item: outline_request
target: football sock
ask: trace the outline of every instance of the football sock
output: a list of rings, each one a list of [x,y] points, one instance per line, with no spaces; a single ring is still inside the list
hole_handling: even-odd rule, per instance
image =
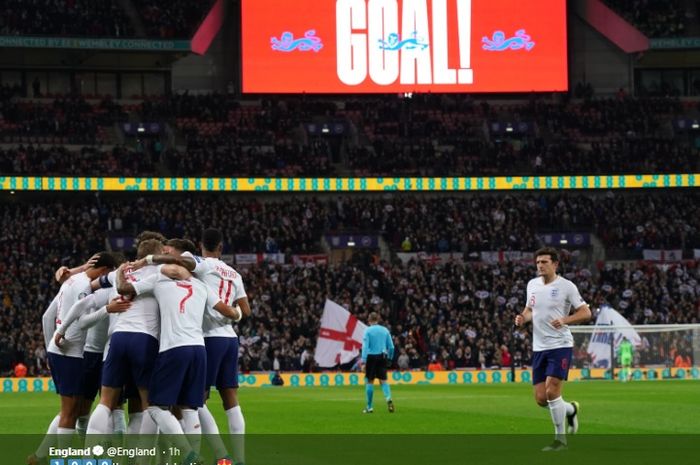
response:
[[[88,426],[88,422],[90,417],[89,415],[85,415],[77,418],[76,425],[76,431],[80,436],[84,436],[86,434]]]
[[[45,437],[37,449],[35,454],[38,458],[42,458],[47,457],[49,448],[54,441],[54,437],[57,433],[58,426],[60,419],[60,415],[56,415],[50,424],[48,428],[47,433]]]
[[[549,407],[552,420],[555,427],[555,438],[561,442],[566,443],[565,425],[566,407],[561,396],[553,400],[548,400]]]
[[[232,453],[235,463],[244,463],[245,451],[244,442],[245,426],[245,422],[240,405],[239,405],[225,411],[228,421],[229,431],[232,435],[232,446],[233,448]]]
[[[102,404],[98,404],[90,417],[87,427],[87,434],[102,434],[104,435],[112,433],[111,410],[108,407]]]
[[[112,426],[114,434],[124,434],[127,428],[125,415],[123,409],[118,408],[112,411]]]
[[[371,409],[373,404],[373,399],[374,387],[372,383],[366,383],[365,385],[366,389],[367,407],[369,409]]]
[[[220,436],[218,427],[211,413],[206,405],[198,409],[198,413],[201,426],[202,434],[204,434],[214,454],[214,457],[218,459],[226,457],[228,453],[224,444]]]
[[[129,413],[129,420],[127,428],[127,434],[139,434],[141,430],[142,423],[144,416],[142,412]]]
[[[67,428],[57,427],[57,435],[58,447],[64,449],[70,447],[72,443],[75,432],[75,428]]]
[[[187,435],[193,450],[198,454],[199,454],[201,447],[201,435],[202,431],[198,413],[193,409],[182,409],[183,421],[185,425],[184,432]]]
[[[391,399],[391,392],[390,385],[386,382],[381,384],[382,389],[384,396],[387,401],[390,401]]]

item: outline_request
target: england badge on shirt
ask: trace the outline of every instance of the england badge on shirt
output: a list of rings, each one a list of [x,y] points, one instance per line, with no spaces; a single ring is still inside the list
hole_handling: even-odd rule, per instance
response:
[[[554,287],[551,291],[550,299],[556,299],[558,295],[559,291],[559,289],[555,288]]]

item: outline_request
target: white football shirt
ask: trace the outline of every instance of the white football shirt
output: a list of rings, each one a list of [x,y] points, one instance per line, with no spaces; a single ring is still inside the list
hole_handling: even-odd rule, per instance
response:
[[[112,315],[110,319],[109,332],[110,337],[114,332],[131,332],[144,333],[152,336],[158,339],[160,334],[160,317],[158,303],[155,296],[152,294],[138,295],[132,300],[132,304],[128,311]],[[125,277],[127,281],[133,284],[149,277],[150,276],[159,274],[158,266],[146,266],[133,272],[129,267],[125,271]],[[116,287],[116,273],[109,273],[108,278],[109,282]]]
[[[204,282],[210,289],[216,293],[221,301],[230,306],[235,306],[235,302],[240,298],[247,297],[241,275],[230,266],[217,258],[195,256],[187,251],[181,255],[188,257],[195,261],[194,275]],[[211,307],[207,306],[203,322],[204,337],[237,337],[232,325],[232,320],[222,315]]]
[[[159,272],[137,282],[132,283],[138,295],[153,293],[159,305],[161,326],[159,352],[182,346],[204,345],[202,323],[205,310],[207,305],[214,306],[219,300],[217,296],[207,288],[203,282],[195,278],[187,280],[173,280],[160,273],[160,267],[157,268]]]
[[[565,317],[569,314],[572,308],[577,309],[586,303],[582,298],[575,284],[558,275],[555,280],[545,286],[543,277],[538,277],[530,280],[527,286],[527,302],[526,306],[532,309],[533,337],[533,351],[540,351],[561,348],[573,347],[573,337],[567,325],[558,330],[549,323],[553,320]]]
[[[82,328],[77,322],[80,318],[96,311],[107,305],[109,302],[111,292],[107,289],[101,289],[87,296],[74,303],[71,308],[62,312],[65,319],[58,328],[69,325],[64,335],[64,339],[60,347],[56,345],[53,336],[49,343],[48,352],[65,356],[82,358],[84,350],[87,348],[86,342],[88,331]],[[103,322],[97,323],[97,326],[103,325],[106,331],[108,320],[106,317]],[[102,353],[104,346],[104,342],[101,348],[88,351]]]

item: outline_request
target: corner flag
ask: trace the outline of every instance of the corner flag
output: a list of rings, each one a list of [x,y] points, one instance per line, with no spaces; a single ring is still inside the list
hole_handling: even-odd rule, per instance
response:
[[[320,329],[315,352],[315,360],[318,365],[326,368],[349,362],[356,358],[360,353],[363,337],[367,326],[361,322],[344,308],[331,300],[326,300],[322,317]]]

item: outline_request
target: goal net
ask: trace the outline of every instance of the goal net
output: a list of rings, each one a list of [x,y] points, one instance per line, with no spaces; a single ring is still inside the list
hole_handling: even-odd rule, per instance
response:
[[[584,326],[570,326],[574,339],[572,367],[582,369],[582,377],[586,379],[618,379],[623,380],[660,379],[700,379],[700,324],[681,324],[677,325],[654,325],[620,326],[606,325]]]

